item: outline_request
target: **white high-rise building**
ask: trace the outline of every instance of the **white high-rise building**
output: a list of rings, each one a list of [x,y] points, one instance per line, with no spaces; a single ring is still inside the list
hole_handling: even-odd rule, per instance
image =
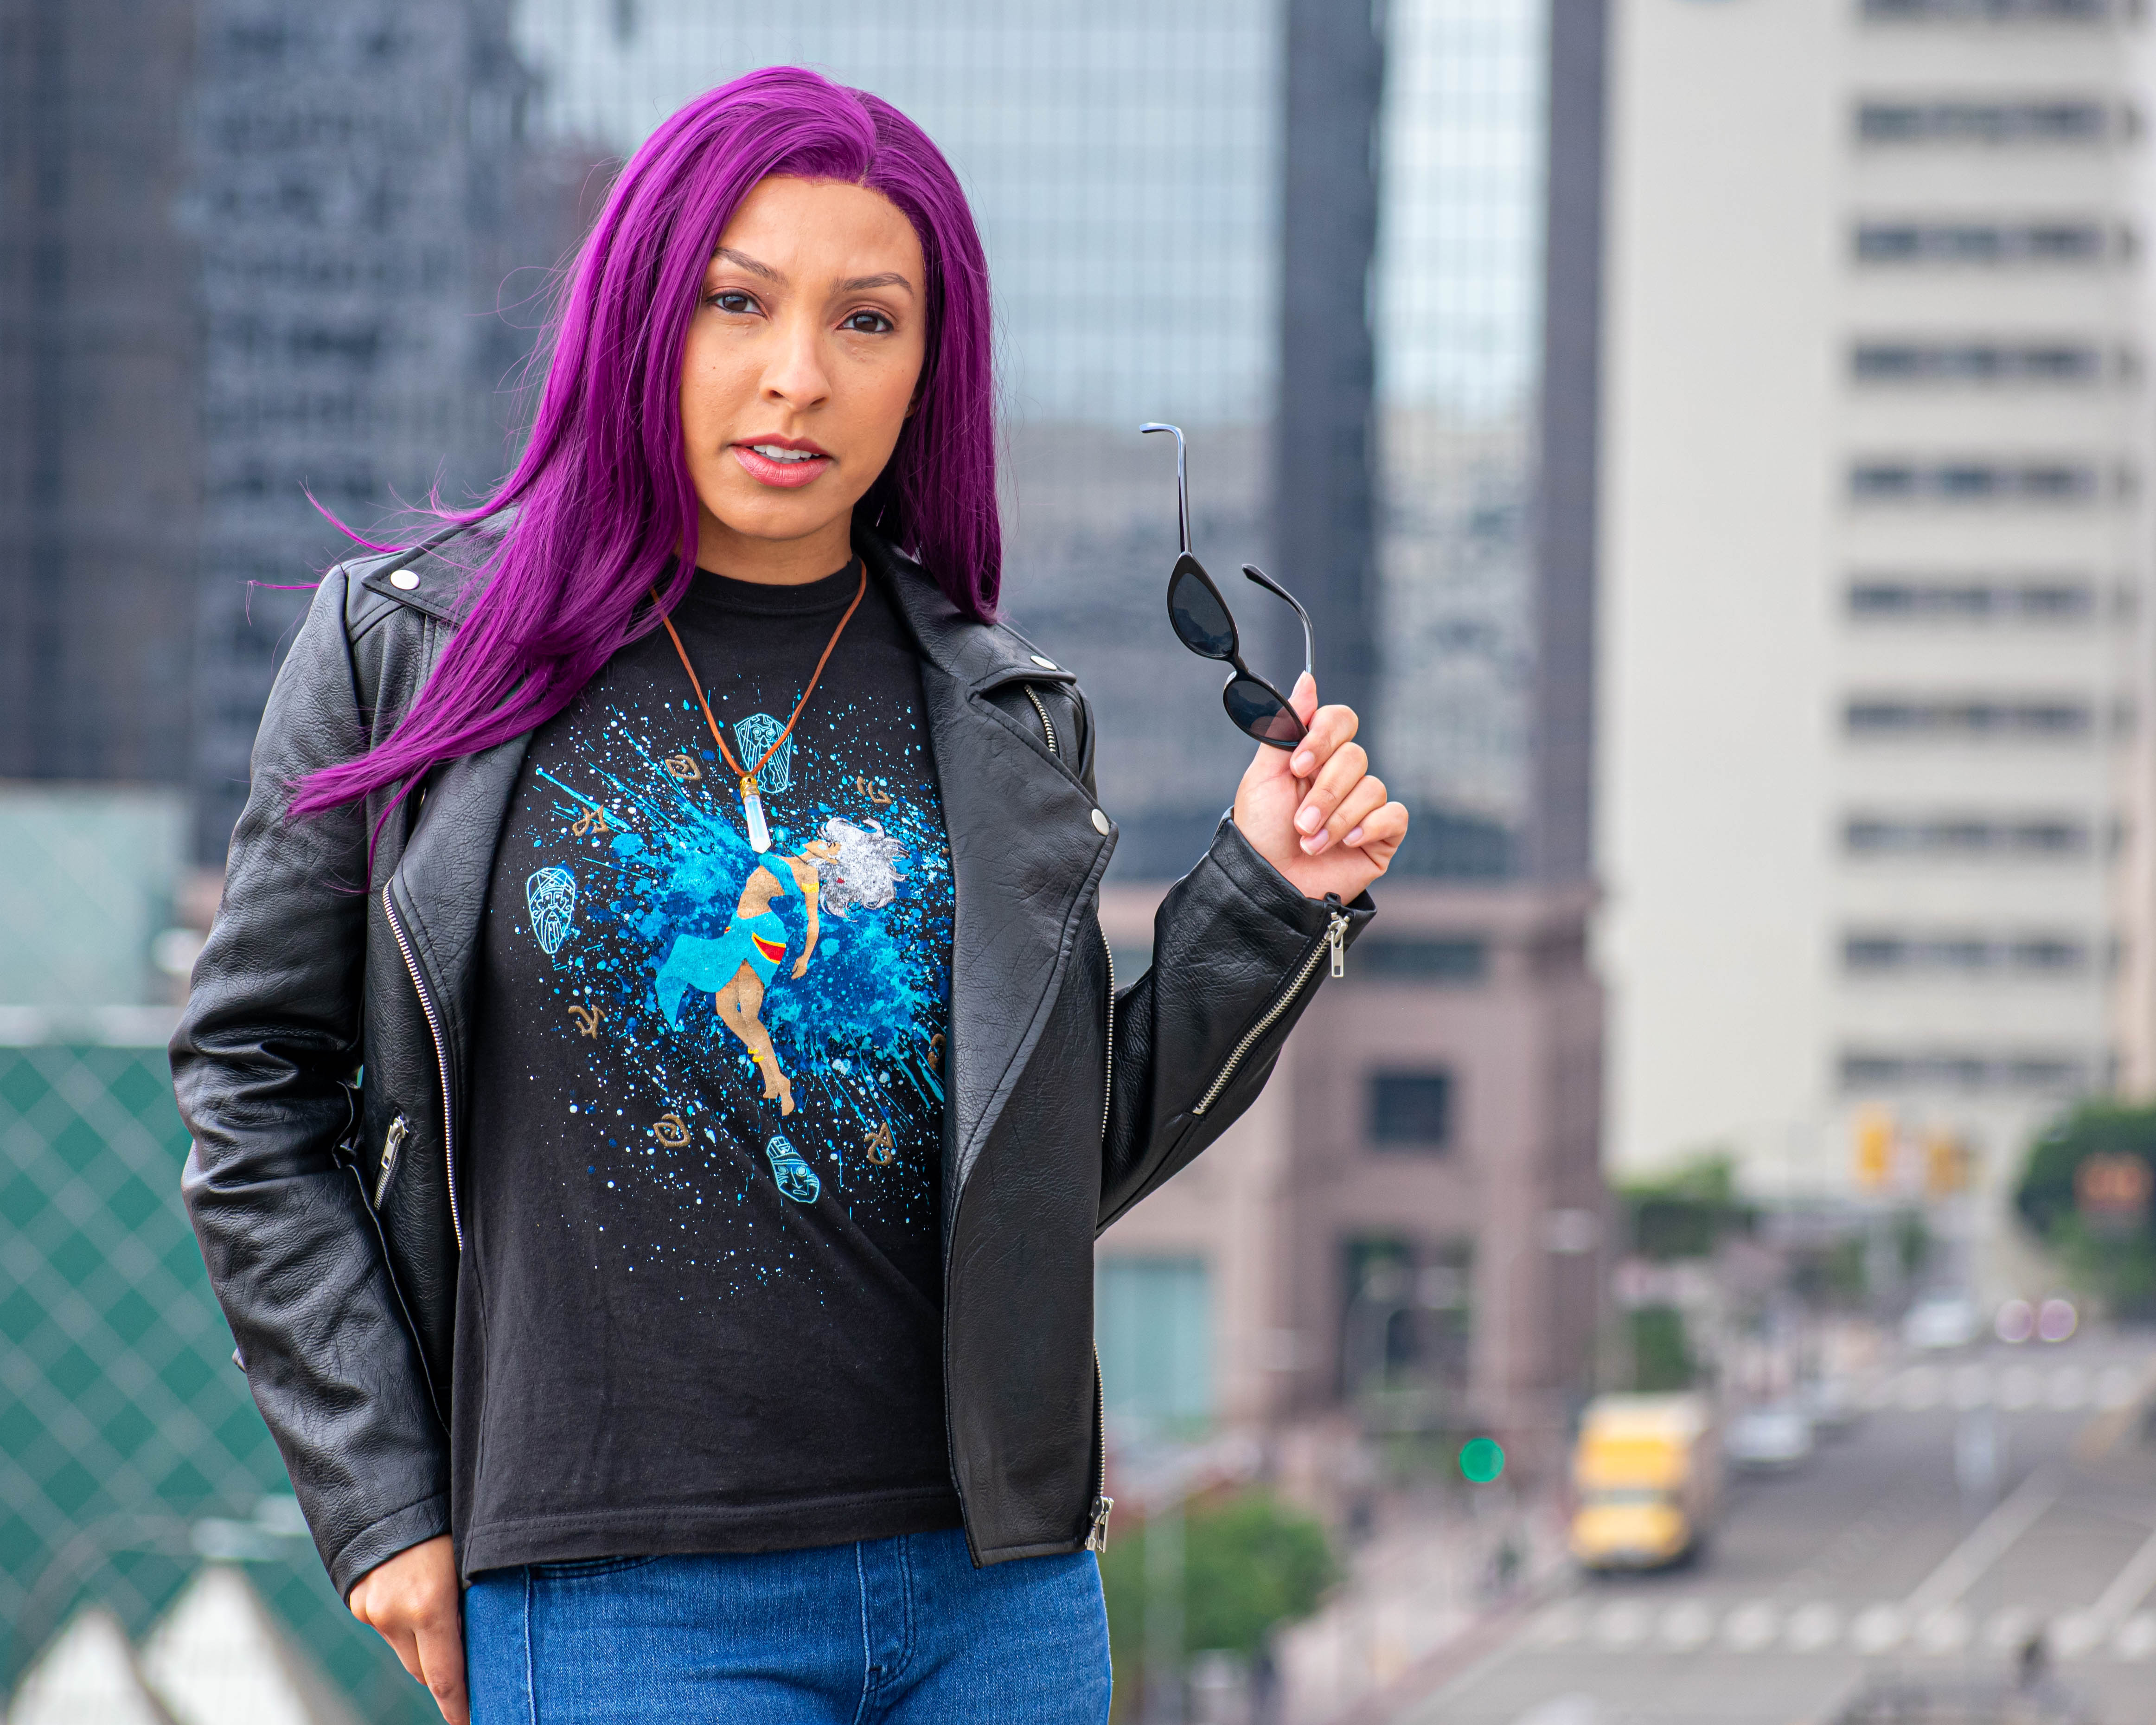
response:
[[[1860,1142],[1896,1144],[1887,1184],[1917,1189],[1963,1144],[1994,1226],[2032,1131],[2076,1095],[2153,1088],[2150,754],[2151,402],[2145,372],[2148,24],[2138,0],[1622,0],[1615,28],[1599,840],[1607,896],[1602,952],[1613,991],[1610,1151],[1620,1171],[1726,1147],[1758,1189],[1835,1193],[1861,1187]]]

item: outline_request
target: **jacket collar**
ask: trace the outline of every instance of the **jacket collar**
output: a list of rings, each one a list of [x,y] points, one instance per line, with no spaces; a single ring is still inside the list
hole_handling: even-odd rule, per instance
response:
[[[962,614],[921,567],[870,529],[856,528],[854,536],[855,547],[889,595],[913,635],[923,659],[947,675],[968,696],[1014,680],[1073,682],[1075,676],[1005,624],[983,624]]]

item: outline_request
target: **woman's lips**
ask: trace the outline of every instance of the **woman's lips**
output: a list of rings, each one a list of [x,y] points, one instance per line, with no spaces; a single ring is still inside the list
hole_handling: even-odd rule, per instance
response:
[[[737,444],[731,446],[738,461],[750,477],[762,484],[777,488],[796,489],[809,484],[831,465],[831,457],[820,453],[791,460],[773,459],[749,444]]]

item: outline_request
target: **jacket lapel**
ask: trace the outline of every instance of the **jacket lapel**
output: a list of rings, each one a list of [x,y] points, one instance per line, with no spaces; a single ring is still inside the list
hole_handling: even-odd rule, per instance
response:
[[[921,650],[923,696],[952,864],[956,896],[947,1065],[947,1181],[954,1193],[969,1173],[1037,1043],[1114,846],[1115,834],[1081,782],[1045,755],[1021,726],[983,696],[1012,681],[1070,681],[1070,674],[1035,655],[1014,632],[963,619],[920,568],[874,536],[860,535],[858,545],[911,629]]]
[[[430,778],[420,815],[390,882],[390,891],[441,1022],[454,1110],[465,1092],[481,931],[496,850],[530,740],[528,732],[479,754],[451,762]]]

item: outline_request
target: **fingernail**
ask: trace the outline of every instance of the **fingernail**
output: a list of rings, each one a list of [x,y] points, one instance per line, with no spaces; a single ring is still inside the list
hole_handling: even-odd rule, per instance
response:
[[[1302,751],[1294,756],[1291,762],[1291,772],[1297,777],[1307,777],[1314,763],[1312,754],[1307,751]]]
[[[1306,855],[1315,855],[1322,849],[1326,841],[1323,834],[1306,837],[1301,840],[1301,847]]]
[[[1306,806],[1296,814],[1295,823],[1299,830],[1306,834],[1312,833],[1322,823],[1322,813],[1314,807]]]
[[[1361,844],[1365,830],[1360,826],[1356,826],[1347,834],[1343,841],[1347,845],[1353,846]]]

